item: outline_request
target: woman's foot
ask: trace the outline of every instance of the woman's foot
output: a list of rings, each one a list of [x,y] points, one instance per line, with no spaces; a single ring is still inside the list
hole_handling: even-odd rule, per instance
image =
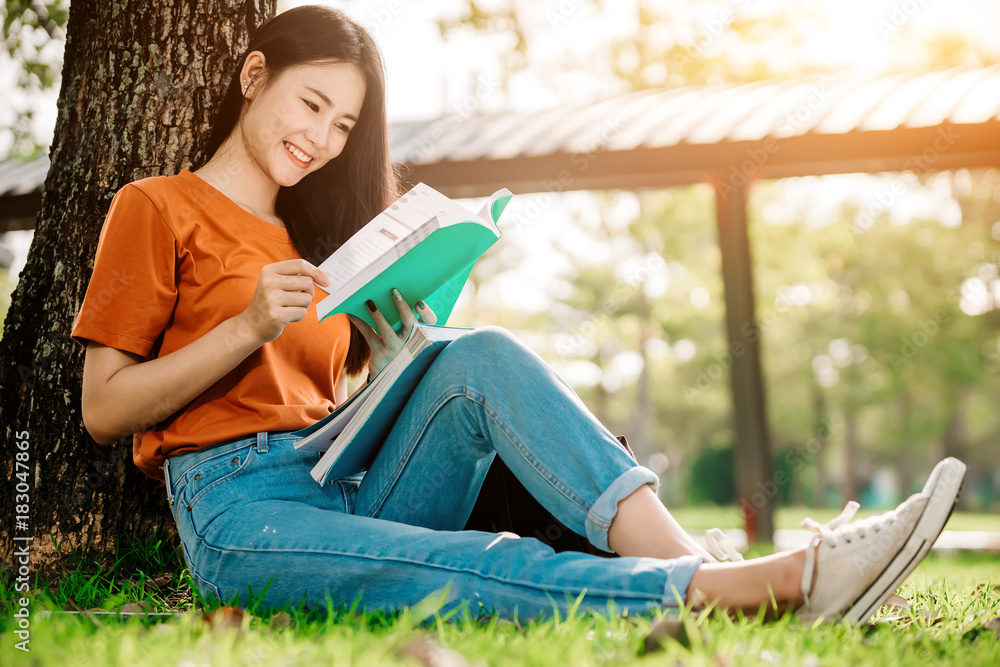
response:
[[[852,501],[839,516],[828,524],[822,525],[808,519],[802,523],[817,532],[806,551],[801,586],[804,602],[794,612],[804,620],[841,618],[862,624],[891,595],[926,555],[947,521],[955,504],[965,472],[965,465],[950,457],[939,463],[932,473],[923,491],[912,496],[894,510],[879,516],[846,524],[859,506]]]

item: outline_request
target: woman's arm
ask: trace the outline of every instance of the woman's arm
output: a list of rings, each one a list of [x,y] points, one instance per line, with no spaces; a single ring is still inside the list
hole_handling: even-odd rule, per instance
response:
[[[91,342],[87,346],[83,378],[82,409],[84,424],[91,436],[100,444],[112,444],[123,436],[144,430],[174,414],[228,373],[261,345],[278,337],[287,323],[303,319],[313,299],[315,283],[326,286],[330,282],[316,267],[302,259],[295,259],[263,266],[251,304],[240,314],[224,321],[198,339],[175,351],[156,359],[145,361],[138,355]]]
[[[223,322],[194,342],[165,356],[145,362],[137,355],[93,342],[87,344],[83,377],[82,414],[85,426],[96,442],[106,445],[113,444],[124,436],[144,430],[174,414],[223,377],[261,345],[254,337],[246,335],[237,316]]]

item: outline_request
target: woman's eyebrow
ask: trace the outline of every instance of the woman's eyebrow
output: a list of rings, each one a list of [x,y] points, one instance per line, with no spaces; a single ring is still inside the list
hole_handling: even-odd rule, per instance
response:
[[[325,94],[318,90],[310,86],[306,86],[307,89],[315,94],[323,101],[329,106],[333,106],[332,102]],[[357,118],[352,114],[343,114],[343,116],[353,121],[357,122]]]

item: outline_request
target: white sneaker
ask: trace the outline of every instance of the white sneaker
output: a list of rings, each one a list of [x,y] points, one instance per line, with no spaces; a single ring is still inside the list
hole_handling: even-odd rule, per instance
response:
[[[938,463],[930,475],[920,495],[928,496],[927,505],[913,534],[900,554],[879,578],[844,614],[844,619],[862,624],[890,597],[927,554],[942,531],[955,507],[966,471],[966,464],[950,456]]]
[[[832,619],[838,617],[854,607],[856,601],[867,593],[872,585],[901,552],[915,529],[928,501],[928,496],[916,494],[895,509],[882,515],[845,525],[859,508],[858,502],[850,501],[840,515],[828,524],[820,524],[808,518],[802,521],[802,525],[817,532],[807,547],[801,587],[805,602],[795,613],[807,622],[821,617]],[[811,586],[814,572],[816,576],[815,585]]]
[[[807,518],[802,525],[818,532],[807,548],[801,588],[806,602],[795,613],[808,622],[822,616],[829,619],[840,617],[861,624],[891,595],[927,553],[951,514],[965,473],[965,465],[950,457],[937,465],[921,493],[912,496],[893,511],[861,521],[845,525],[859,508],[852,500],[837,518],[823,526]],[[816,585],[810,589],[814,571],[816,575]]]

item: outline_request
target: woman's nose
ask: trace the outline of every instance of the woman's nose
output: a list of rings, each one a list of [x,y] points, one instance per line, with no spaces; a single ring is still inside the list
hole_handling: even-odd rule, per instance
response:
[[[304,136],[311,141],[318,151],[326,152],[330,146],[328,146],[330,131],[329,126],[324,123],[317,123],[308,128]]]

